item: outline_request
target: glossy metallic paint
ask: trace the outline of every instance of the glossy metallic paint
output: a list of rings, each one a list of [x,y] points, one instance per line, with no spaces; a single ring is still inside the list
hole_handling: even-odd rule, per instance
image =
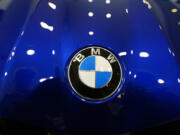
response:
[[[50,128],[61,131],[76,134],[86,133],[87,134],[115,134],[149,127],[180,118],[180,74],[179,65],[176,58],[160,24],[152,13],[151,8],[146,2],[137,0],[110,0],[110,3],[103,0],[93,0],[93,2],[86,0],[41,0],[30,15],[9,54],[5,61],[1,66],[2,75],[0,78],[0,116],[34,124],[43,127]],[[71,57],[80,49],[92,45],[97,45],[107,48],[117,55],[120,62],[123,65],[124,83],[118,96],[103,104],[92,104],[81,101],[75,97],[69,84],[67,78],[67,68]],[[3,40],[8,42],[9,36],[3,38]],[[88,16],[88,12],[93,12],[93,15]],[[51,6],[48,5],[51,1]]]

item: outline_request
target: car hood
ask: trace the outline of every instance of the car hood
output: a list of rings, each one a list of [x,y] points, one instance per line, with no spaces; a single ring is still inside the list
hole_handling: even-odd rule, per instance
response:
[[[0,116],[4,118],[12,119],[37,125],[42,127],[55,129],[64,132],[81,134],[82,133],[90,134],[94,133],[109,134],[115,134],[149,127],[171,121],[180,118],[180,76],[179,64],[176,59],[176,55],[173,51],[165,35],[162,27],[155,17],[152,12],[152,5],[146,0],[141,1],[137,0],[56,0],[41,0],[30,15],[24,24],[23,28],[5,62],[2,66],[0,81]],[[124,83],[118,96],[107,102],[100,104],[92,104],[84,102],[76,98],[73,94],[67,78],[67,66],[74,53],[85,47],[94,45],[104,47],[112,51],[118,58],[122,66]]]

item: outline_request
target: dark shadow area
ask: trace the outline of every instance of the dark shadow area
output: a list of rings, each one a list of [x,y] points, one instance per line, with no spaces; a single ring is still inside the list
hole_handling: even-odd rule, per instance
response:
[[[142,130],[131,133],[131,135],[162,135],[160,134],[165,135],[179,135],[180,133],[180,120],[177,121],[176,121],[166,124],[164,124],[160,126],[154,127],[147,129]]]

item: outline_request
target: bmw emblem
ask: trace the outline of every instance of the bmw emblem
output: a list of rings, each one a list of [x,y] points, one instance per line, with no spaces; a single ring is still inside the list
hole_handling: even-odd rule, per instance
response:
[[[118,90],[120,86],[122,78],[122,70],[119,62],[115,55],[113,53],[106,49],[101,47],[88,47],[81,50],[77,53],[74,56],[70,62],[68,70],[68,78],[71,86],[76,94],[82,98],[82,99],[92,101],[103,101],[113,96]]]

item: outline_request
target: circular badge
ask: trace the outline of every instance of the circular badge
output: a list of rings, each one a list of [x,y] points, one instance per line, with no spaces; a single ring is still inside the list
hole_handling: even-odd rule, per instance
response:
[[[113,53],[106,49],[101,47],[88,47],[86,48],[81,50],[77,53],[75,55],[72,59],[69,66],[68,71],[68,78],[71,85],[71,86],[77,95],[78,94],[81,98],[86,99],[92,101],[98,101],[105,100],[109,98],[115,94],[120,86],[120,85],[122,78],[122,70],[119,62],[115,55]]]

